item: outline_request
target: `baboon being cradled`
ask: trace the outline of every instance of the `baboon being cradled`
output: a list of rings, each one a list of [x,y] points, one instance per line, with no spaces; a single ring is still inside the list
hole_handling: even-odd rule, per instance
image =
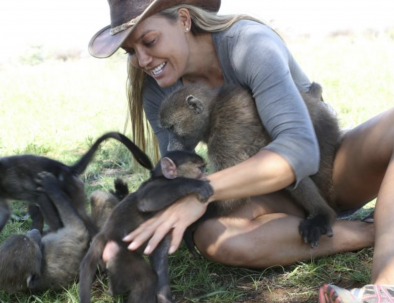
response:
[[[58,212],[62,223],[63,227],[42,237],[37,229],[30,230],[26,235],[16,234],[11,236],[4,241],[0,247],[0,289],[3,289],[11,293],[28,290],[35,291],[42,291],[50,289],[62,289],[68,286],[74,282],[78,276],[79,268],[80,263],[87,251],[90,239],[89,233],[84,223],[71,203],[69,196],[63,191],[57,178],[50,173],[46,172],[41,172],[36,179],[38,186],[37,190],[48,196],[48,203],[52,203]],[[80,190],[84,190],[82,183]]]
[[[128,243],[122,241],[123,237],[132,231],[159,211],[172,204],[182,197],[191,194],[196,194],[200,202],[206,202],[213,193],[213,189],[205,179],[205,163],[203,159],[193,152],[181,151],[173,151],[165,155],[151,172],[150,178],[141,184],[138,190],[126,196],[113,210],[99,233],[95,236],[87,254],[81,263],[79,293],[81,303],[90,303],[91,289],[97,265],[101,262],[104,249],[108,242],[115,242],[118,248],[118,253],[105,265],[109,278],[109,290],[112,295],[117,295],[130,291],[128,303],[172,303],[168,274],[168,264],[167,255],[170,243],[168,235],[160,242],[158,246],[149,256],[150,265],[143,259],[143,252],[147,244],[143,244],[137,251],[131,251],[127,249]]]
[[[172,135],[168,148],[170,150],[184,149],[193,150],[200,141],[207,144],[209,163],[213,171],[219,171],[237,164],[251,157],[273,140],[269,135],[260,120],[254,100],[248,91],[240,87],[232,85],[225,85],[217,89],[213,89],[201,83],[197,83],[181,87],[168,96],[162,103],[159,112],[159,125],[163,128],[168,130]],[[321,235],[332,236],[332,224],[337,213],[328,205],[333,205],[335,198],[332,183],[332,168],[334,156],[340,141],[340,129],[336,118],[332,112],[322,100],[322,90],[319,84],[313,82],[309,91],[301,94],[308,108],[318,140],[321,154],[320,168],[317,174],[303,179],[290,193],[306,211],[309,217],[301,222],[299,229],[304,241],[315,248]],[[249,199],[239,199],[235,200],[217,201],[210,204],[204,218],[226,215]]]
[[[96,232],[95,228],[86,212],[85,201],[85,192],[78,177],[86,168],[92,159],[101,142],[109,138],[115,139],[121,142],[131,151],[138,162],[144,167],[151,166],[150,159],[138,149],[134,149],[135,144],[122,134],[115,132],[110,132],[100,136],[87,152],[82,156],[78,162],[71,166],[66,165],[50,158],[33,155],[20,155],[4,157],[0,158],[0,232],[10,216],[10,212],[7,199],[21,200],[29,202],[29,211],[32,215],[33,223],[33,227],[38,229],[42,233],[44,221],[48,224],[50,231],[54,231],[62,227],[60,217],[54,206],[48,202],[48,198],[46,194],[37,191],[34,179],[38,173],[45,171],[49,172],[56,177],[62,190],[69,196],[70,200],[87,226],[92,236]]]

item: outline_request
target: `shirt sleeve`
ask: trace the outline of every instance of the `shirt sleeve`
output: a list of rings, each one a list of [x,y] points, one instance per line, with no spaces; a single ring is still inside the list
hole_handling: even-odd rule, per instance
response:
[[[230,63],[240,84],[250,90],[255,100],[259,115],[263,124],[273,139],[271,143],[264,148],[272,151],[284,157],[290,164],[296,177],[294,188],[302,178],[317,173],[320,157],[317,139],[305,104],[299,92],[299,88],[293,78],[290,66],[296,64],[280,37],[267,26],[256,23],[243,27],[239,34],[231,37],[231,49],[229,49]]]

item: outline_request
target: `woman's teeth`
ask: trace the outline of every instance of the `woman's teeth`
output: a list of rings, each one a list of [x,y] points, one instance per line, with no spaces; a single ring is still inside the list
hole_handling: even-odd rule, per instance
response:
[[[163,69],[166,64],[166,62],[163,63],[159,65],[159,66],[152,70],[153,75],[157,75],[161,73]]]

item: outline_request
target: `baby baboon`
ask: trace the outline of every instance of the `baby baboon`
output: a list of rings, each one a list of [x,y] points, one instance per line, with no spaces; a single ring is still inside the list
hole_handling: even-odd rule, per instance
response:
[[[130,194],[116,206],[100,232],[95,236],[87,254],[81,264],[79,293],[81,303],[90,303],[90,294],[96,268],[100,261],[106,244],[111,241],[116,243],[119,252],[106,265],[109,276],[110,294],[115,295],[130,291],[128,303],[152,303],[156,302],[167,303],[172,302],[168,276],[168,265],[167,256],[169,245],[169,240],[167,235],[150,255],[150,267],[145,261],[142,254],[146,246],[146,242],[136,251],[131,251],[127,249],[128,244],[121,239],[156,213],[173,203],[183,196],[194,193],[201,202],[205,202],[213,193],[212,187],[205,180],[204,168],[205,164],[202,158],[193,152],[181,151],[173,151],[164,156],[151,172],[151,177],[141,185],[137,191]]]
[[[0,158],[0,232],[9,218],[10,212],[7,199],[28,201],[30,204],[29,210],[34,212],[33,220],[37,221],[32,225],[42,233],[43,227],[43,220],[40,219],[41,214],[49,226],[50,230],[54,231],[62,227],[61,221],[57,212],[53,205],[47,201],[47,195],[37,191],[34,179],[39,172],[46,171],[51,173],[58,179],[61,189],[69,196],[72,203],[87,226],[91,234],[97,233],[86,211],[85,202],[85,192],[78,177],[86,168],[101,142],[109,138],[115,139],[121,142],[131,151],[138,162],[145,167],[152,167],[150,159],[135,146],[128,138],[121,134],[116,132],[110,132],[101,136],[81,158],[76,164],[69,166],[55,160],[44,157],[32,155],[19,155]],[[39,213],[35,207],[34,206],[39,206]]]
[[[30,231],[25,235],[13,235],[6,239],[0,247],[0,288],[6,290],[11,293],[24,290],[39,291],[50,289],[61,289],[74,282],[78,275],[80,263],[87,251],[90,239],[88,231],[72,204],[68,195],[63,192],[60,184],[56,177],[47,172],[41,172],[35,180],[39,184],[38,190],[48,196],[48,203],[53,203],[59,214],[63,227],[53,232],[48,233],[41,238],[39,231],[35,229]],[[82,182],[79,189],[84,190]]]
[[[225,85],[218,89],[213,89],[203,84],[194,84],[181,87],[170,95],[162,102],[159,112],[159,125],[173,134],[173,138],[169,145],[168,150],[182,149],[193,150],[200,141],[207,143],[209,163],[213,171],[218,171],[235,165],[251,157],[272,140],[263,126],[259,117],[254,100],[249,92],[240,87],[229,85]],[[327,203],[332,204],[335,198],[331,180],[333,159],[340,139],[340,132],[337,120],[322,100],[321,96],[322,92],[321,86],[314,82],[307,93],[301,93],[308,108],[318,138],[321,155],[319,172],[309,178],[305,178],[300,181],[296,189],[290,191],[291,195],[304,207],[309,217],[301,222],[299,229],[303,239],[313,247],[317,245],[321,235],[333,236],[331,227],[336,215],[334,211]],[[241,204],[246,202],[244,198],[235,200],[219,201],[210,204],[205,217],[220,215],[226,215]]]

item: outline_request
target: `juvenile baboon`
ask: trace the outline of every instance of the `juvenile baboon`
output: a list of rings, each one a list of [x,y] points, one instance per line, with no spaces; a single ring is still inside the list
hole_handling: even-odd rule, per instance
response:
[[[68,195],[63,192],[56,177],[47,172],[41,172],[36,179],[39,191],[48,196],[48,203],[53,203],[59,214],[63,227],[42,237],[37,229],[31,230],[25,235],[16,234],[11,236],[4,241],[0,247],[0,288],[6,290],[11,293],[28,290],[35,291],[40,291],[50,289],[61,289],[73,283],[78,276],[80,262],[83,258],[88,248],[90,239],[88,231],[72,204]],[[83,190],[83,184],[80,184],[80,190]]]
[[[33,155],[19,155],[0,158],[0,232],[9,218],[10,212],[7,199],[21,200],[29,202],[29,211],[33,212],[33,226],[42,232],[43,228],[43,220],[39,217],[43,216],[50,229],[54,231],[62,227],[61,221],[57,212],[53,205],[47,201],[47,195],[37,191],[34,179],[39,172],[46,171],[51,173],[58,179],[60,187],[70,198],[70,200],[87,226],[91,234],[97,233],[86,211],[85,202],[85,192],[78,177],[86,168],[101,142],[109,138],[115,139],[121,142],[131,151],[138,162],[145,167],[151,167],[150,159],[143,153],[139,149],[135,149],[135,144],[122,134],[115,132],[110,132],[99,137],[89,150],[84,154],[76,164],[69,166],[50,158]]]
[[[159,112],[159,125],[173,134],[173,138],[168,147],[169,150],[182,149],[193,150],[200,141],[207,144],[208,150],[209,164],[215,172],[235,165],[251,157],[272,140],[263,126],[257,112],[255,103],[250,93],[243,88],[231,85],[225,85],[218,89],[213,89],[203,84],[193,84],[184,86],[175,91],[162,102]],[[315,248],[321,235],[333,236],[331,227],[336,215],[334,211],[327,203],[333,205],[335,197],[331,182],[333,160],[340,138],[340,132],[337,120],[330,110],[322,100],[322,90],[319,84],[313,83],[307,93],[301,93],[308,108],[318,139],[321,155],[319,172],[309,178],[304,178],[290,193],[307,212],[308,218],[301,222],[299,229],[304,241]],[[219,201],[210,204],[205,217],[226,215],[241,204],[246,202],[244,198],[235,200]]]
[[[127,249],[128,244],[121,239],[156,213],[173,203],[183,196],[194,193],[201,202],[205,202],[213,193],[212,187],[205,180],[204,168],[205,164],[202,158],[193,152],[181,151],[173,151],[164,156],[152,171],[149,179],[141,184],[137,191],[130,194],[116,206],[100,232],[95,236],[87,254],[81,263],[79,293],[81,303],[86,303],[90,302],[91,287],[98,263],[100,263],[105,245],[111,241],[117,244],[119,252],[105,265],[109,275],[109,286],[111,295],[115,295],[130,291],[128,303],[152,303],[156,302],[167,303],[172,302],[168,276],[168,264],[167,255],[169,247],[169,240],[167,235],[149,257],[150,261],[150,267],[145,261],[142,255],[147,243],[134,252]]]

